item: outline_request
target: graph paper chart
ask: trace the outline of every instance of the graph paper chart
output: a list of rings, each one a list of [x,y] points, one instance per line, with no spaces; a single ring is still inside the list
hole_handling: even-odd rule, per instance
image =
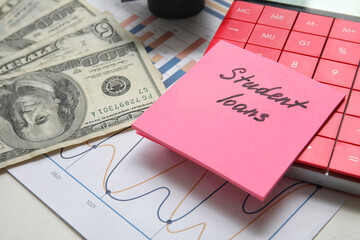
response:
[[[135,134],[134,131],[129,130],[72,148],[63,149],[26,164],[8,170],[14,176],[87,239],[284,239],[312,239],[348,198],[346,194],[288,178],[284,178],[264,202],[260,202],[208,171],[166,149]],[[113,13],[121,25],[142,40],[152,60],[164,77],[163,82],[168,88],[200,59],[230,6],[232,1],[218,0],[207,1],[204,10],[196,16],[185,20],[168,21],[157,18],[150,13],[144,1],[139,1],[122,4],[117,0],[90,1],[101,10],[108,10]]]
[[[346,200],[348,195],[311,184],[288,178],[284,178],[264,202],[257,200],[219,177],[163,147],[139,136],[130,130],[70,149],[64,149],[40,159],[9,170],[12,174],[87,239],[290,239],[312,239]]]
[[[114,3],[120,7],[114,10],[103,4],[97,6],[97,2],[94,1],[94,5],[98,7],[102,10],[110,10],[124,28],[139,38],[145,46],[147,51],[155,65],[163,75],[163,80],[166,87],[170,87],[177,80],[201,58],[213,36],[225,15],[232,1],[206,1],[206,5],[203,11],[198,15],[189,19],[178,20],[170,21],[159,18],[151,14],[147,7],[146,2],[142,1],[124,4]]]

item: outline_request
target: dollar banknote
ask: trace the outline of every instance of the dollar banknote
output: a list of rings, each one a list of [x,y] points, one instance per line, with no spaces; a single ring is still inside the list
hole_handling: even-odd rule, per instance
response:
[[[8,1],[6,0],[0,0],[0,8]]]
[[[72,26],[63,31],[18,52],[8,57],[0,59],[0,73],[1,75],[22,70],[28,68],[48,63],[55,60],[67,58],[85,53],[90,52],[94,49],[108,46],[110,45],[130,38],[129,33],[122,28],[114,17],[108,12],[106,12],[95,17],[89,21],[80,25]]]
[[[15,8],[18,4],[22,2],[24,0],[0,0],[0,19],[4,17],[7,13],[11,12],[11,10]]]
[[[121,42],[108,48],[68,60],[60,61],[49,66],[6,75],[0,77],[0,168],[5,167],[62,147],[78,144],[92,138],[100,136],[127,127],[151,105],[165,90],[164,86],[141,42],[133,41]]]
[[[0,31],[4,33],[10,31],[10,30],[21,26],[26,24],[26,22],[35,18],[40,14],[48,9],[53,7],[63,0],[8,0],[4,0],[0,4]]]
[[[82,0],[73,0],[69,1],[64,1],[55,9],[51,9],[40,16],[33,19],[27,22],[27,25],[11,32],[5,32],[0,41],[0,58],[8,56],[33,44],[49,37],[69,27],[70,26],[80,24],[89,20],[99,13],[99,11],[95,9],[86,2]]]

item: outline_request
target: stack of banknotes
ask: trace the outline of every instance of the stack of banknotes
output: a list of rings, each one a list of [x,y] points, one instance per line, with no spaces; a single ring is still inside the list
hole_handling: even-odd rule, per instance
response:
[[[60,148],[85,142],[90,139],[114,132],[127,127],[151,105],[165,90],[160,72],[153,65],[140,41],[130,33],[123,29],[114,17],[108,12],[101,13],[84,0],[0,0],[0,160],[0,168],[8,166]]]

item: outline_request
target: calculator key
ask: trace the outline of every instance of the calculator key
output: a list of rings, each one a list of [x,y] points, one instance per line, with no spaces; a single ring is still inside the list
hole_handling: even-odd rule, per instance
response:
[[[310,34],[302,33],[293,31],[290,35],[285,46],[284,50],[292,52],[299,53],[316,57],[319,57],[323,48],[326,38],[321,36],[318,36]]]
[[[336,61],[347,63],[355,65],[359,65],[358,64],[360,57],[360,44],[334,39],[329,38],[326,44],[322,57],[323,58]]]
[[[348,114],[360,117],[360,91],[354,90],[353,89],[350,96],[350,100],[347,107],[346,114]]]
[[[234,41],[226,39],[217,38],[213,38],[210,43],[206,51],[206,52],[208,51],[216,44],[221,40],[223,40],[227,42],[231,43],[242,48],[244,48],[245,44],[245,43]]]
[[[250,37],[249,42],[249,43],[262,46],[267,47],[273,48],[281,50],[283,47],[289,32],[289,30],[282,29],[271,27],[260,25],[256,25]]]
[[[224,19],[216,33],[214,37],[217,38],[223,38],[240,42],[246,42],[248,39],[254,26],[254,24],[249,23],[245,22],[228,19]]]
[[[355,74],[353,77],[356,79],[355,80],[354,87],[353,87],[355,90],[359,90],[360,92],[360,70],[359,68],[356,78],[355,78]]]
[[[260,15],[264,6],[262,5],[247,2],[239,1],[234,1],[227,13],[224,19],[228,18],[233,19],[246,21],[254,23],[256,22]]]
[[[293,30],[307,33],[319,35],[323,36],[327,36],[330,30],[333,20],[333,18],[323,16],[319,15],[311,14],[303,12],[300,12],[293,28]]]
[[[265,7],[258,21],[258,23],[270,26],[283,28],[287,29],[291,29],[297,15],[297,12],[295,11],[279,8],[269,6],[265,6]]]
[[[353,82],[356,70],[356,66],[337,62],[323,59],[321,59],[316,70],[314,77],[315,80],[325,83],[327,83],[344,87],[349,88],[351,88],[352,82]],[[360,87],[360,82],[359,85]]]
[[[344,113],[345,108],[346,104],[347,101],[349,96],[350,90],[351,89],[335,86],[331,85],[327,85],[330,87],[344,94],[345,94],[345,98],[342,102],[338,108],[336,108],[336,111],[342,113]]]
[[[315,68],[318,60],[318,58],[302,55],[283,51],[281,55],[279,60],[279,64],[280,63],[291,68],[292,69],[309,77],[312,77]]]
[[[263,47],[250,44],[247,44],[245,48],[245,49],[257,54],[261,56],[263,56],[272,60],[277,61],[280,55],[281,51],[279,50]]]
[[[351,116],[346,114],[342,123],[340,132],[339,136],[339,140],[350,143],[360,145],[360,117]]]
[[[360,147],[355,145],[345,143],[338,141],[334,150],[334,152],[330,165],[329,170],[335,172],[340,173],[345,175],[359,178],[360,176]]]
[[[305,149],[296,161],[296,162],[323,169],[327,168],[328,164],[334,144],[335,140],[330,139],[318,136],[315,136],[314,138]]]
[[[360,23],[341,19],[335,19],[333,26],[330,33],[330,37],[349,41],[360,43]]]
[[[320,130],[318,134],[318,135],[330,138],[335,139],[339,129],[341,120],[343,115],[342,113],[335,112]]]

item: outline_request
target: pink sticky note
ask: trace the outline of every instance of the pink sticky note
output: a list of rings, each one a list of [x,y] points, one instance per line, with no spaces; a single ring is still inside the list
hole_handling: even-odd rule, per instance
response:
[[[191,160],[216,173],[259,199],[264,200],[274,186],[342,100],[345,95],[333,89],[277,63],[242,49],[224,41],[220,41],[186,74],[162,96],[142,115],[132,124],[138,133],[171,149]]]

